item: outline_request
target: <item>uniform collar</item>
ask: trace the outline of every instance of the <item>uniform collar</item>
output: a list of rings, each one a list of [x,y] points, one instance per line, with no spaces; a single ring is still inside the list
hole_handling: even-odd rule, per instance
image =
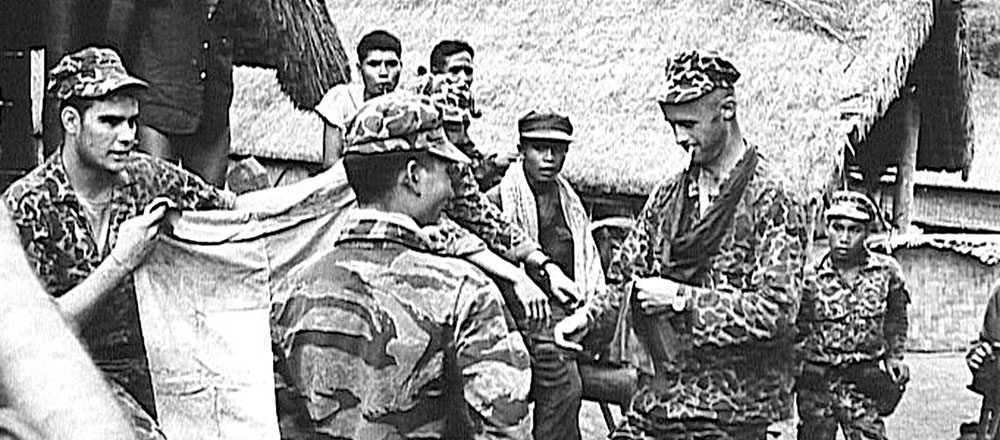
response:
[[[431,250],[430,239],[411,217],[401,214],[362,208],[353,208],[346,213],[342,231],[337,239],[337,244],[350,241],[385,241],[397,243],[418,250]]]
[[[74,189],[69,181],[68,175],[62,157],[62,145],[43,163],[44,169],[45,179],[51,182],[63,191],[53,192],[53,203],[64,203],[77,202],[78,198]],[[128,187],[134,184],[135,180],[133,176],[132,168],[127,166],[119,175],[119,178],[115,185],[116,188],[123,188]],[[134,152],[131,154],[143,154],[138,152]]]

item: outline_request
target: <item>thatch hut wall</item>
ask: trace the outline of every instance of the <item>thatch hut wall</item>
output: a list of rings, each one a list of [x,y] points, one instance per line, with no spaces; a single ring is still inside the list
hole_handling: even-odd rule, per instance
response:
[[[923,246],[914,248],[898,249],[893,254],[902,266],[912,301],[909,307],[910,327],[908,349],[920,351],[937,351],[964,350],[969,347],[969,342],[977,338],[991,287],[1000,277],[1000,265],[988,265],[971,256],[960,254],[950,250]]]

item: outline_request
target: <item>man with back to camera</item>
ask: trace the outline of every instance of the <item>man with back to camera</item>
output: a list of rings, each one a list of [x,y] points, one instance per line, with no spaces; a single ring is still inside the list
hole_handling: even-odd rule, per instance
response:
[[[324,155],[329,161],[327,165],[331,165],[341,156],[348,122],[364,102],[395,90],[398,84],[402,67],[401,56],[401,44],[398,38],[383,30],[377,30],[367,34],[360,40],[356,49],[358,60],[357,69],[361,75],[362,83],[340,84],[330,89],[316,106],[315,110],[324,121]]]
[[[344,159],[348,179],[359,204],[346,213],[344,228],[334,248],[313,258],[284,281],[296,289],[276,289],[286,294],[273,299],[272,328],[282,379],[298,396],[309,417],[282,417],[296,422],[283,425],[282,438],[484,438],[529,439],[526,397],[530,381],[528,354],[498,291],[487,276],[464,260],[436,255],[423,227],[438,223],[453,193],[448,167],[469,161],[444,135],[440,113],[426,97],[392,93],[366,102],[352,123]],[[290,404],[278,409],[294,409]]]
[[[729,61],[710,53],[689,51],[676,54],[667,64],[665,85],[655,96],[662,112],[674,131],[676,142],[692,156],[688,168],[657,186],[639,216],[638,222],[609,268],[607,293],[595,295],[584,307],[555,326],[556,342],[568,348],[580,348],[576,342],[592,323],[624,306],[632,310],[636,334],[653,360],[655,375],[634,396],[625,421],[611,436],[616,439],[766,439],[768,424],[791,417],[793,374],[793,335],[802,284],[806,242],[804,210],[787,180],[771,167],[755,146],[743,138],[737,118],[735,84],[741,75]]]
[[[498,186],[488,192],[489,197],[513,222],[526,230],[565,273],[579,285],[585,298],[605,287],[604,276],[597,247],[590,233],[588,216],[577,194],[560,174],[569,148],[573,140],[573,125],[568,117],[557,112],[531,110],[518,119],[519,139],[518,148],[523,162],[509,168]],[[581,402],[582,384],[575,354],[554,345],[551,326],[574,311],[571,304],[551,304],[552,318],[550,325],[525,332],[525,338],[532,356],[532,399],[535,403],[533,435],[539,439],[580,439],[579,414]]]
[[[798,439],[834,440],[839,426],[847,440],[886,439],[881,407],[888,396],[894,395],[897,403],[901,393],[876,391],[872,387],[883,374],[880,363],[884,363],[888,386],[904,386],[909,379],[909,369],[902,361],[908,327],[907,310],[909,295],[905,288],[901,267],[893,257],[867,250],[866,243],[874,223],[878,220],[878,208],[866,195],[853,191],[840,191],[833,194],[831,204],[825,213],[830,251],[807,269],[798,323],[799,343],[805,358],[802,373],[796,385],[799,422]]]
[[[116,396],[131,414],[138,435],[142,438],[162,437],[149,413],[155,416],[155,405],[131,275],[153,248],[167,208],[196,209],[231,208],[235,195],[211,186],[198,177],[170,163],[137,151],[136,128],[139,113],[137,96],[147,84],[126,72],[117,53],[110,48],[89,47],[63,57],[49,73],[47,91],[61,101],[60,118],[65,133],[61,147],[38,167],[9,187],[3,195],[18,231],[27,257],[47,292],[52,295],[70,324],[74,325],[97,365],[109,378]],[[153,201],[165,197],[163,203]]]

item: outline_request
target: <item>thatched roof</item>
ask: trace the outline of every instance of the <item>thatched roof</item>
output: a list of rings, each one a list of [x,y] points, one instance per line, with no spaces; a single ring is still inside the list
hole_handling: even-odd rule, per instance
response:
[[[958,173],[918,172],[917,183],[923,185],[950,188],[1000,192],[1000,3],[993,0],[967,0],[962,5],[969,28],[969,50],[975,74],[970,101],[974,123],[976,130],[974,134],[976,149],[976,154],[965,177]]]
[[[237,67],[234,71],[234,96],[230,110],[231,126],[231,149],[236,154],[244,154],[273,159],[318,163],[322,162],[323,122],[312,112],[297,109],[289,97],[280,90],[275,70],[271,69],[244,67]]]
[[[312,110],[329,88],[350,81],[351,75],[347,57],[338,36],[336,28],[322,0],[245,0],[235,9],[234,61],[238,65],[273,69],[237,68],[234,74],[235,89],[231,113],[232,153],[275,159],[318,163],[322,161],[322,125],[310,113],[295,108]],[[284,94],[277,92],[278,86]]]
[[[894,249],[904,248],[909,249],[924,247],[954,252],[974,258],[984,264],[992,266],[1000,263],[1000,234],[921,234],[919,235],[909,235],[893,236],[889,241],[888,245]]]
[[[918,172],[916,181],[918,185],[1000,192],[1000,79],[993,79],[979,72],[975,78],[971,100],[976,128],[975,136],[976,152],[966,180],[962,179],[961,173],[943,173],[926,171]]]
[[[692,48],[714,49],[731,58],[744,75],[737,85],[742,129],[800,188],[819,189],[832,180],[852,130],[863,136],[895,98],[919,49],[928,35],[933,19],[933,0],[680,0],[669,2],[650,0],[615,0],[572,6],[541,0],[512,0],[504,2],[464,2],[445,0],[424,3],[399,0],[382,2],[377,9],[360,0],[327,0],[345,44],[352,47],[365,32],[384,28],[402,38],[405,83],[418,65],[426,65],[431,47],[442,38],[461,38],[476,47],[477,80],[474,89],[485,116],[473,123],[472,136],[485,150],[513,150],[516,140],[517,114],[533,106],[557,107],[571,114],[578,135],[567,162],[566,175],[585,190],[634,195],[647,193],[658,180],[681,168],[686,160],[654,103],[646,98],[661,78],[666,57],[677,51]],[[275,141],[287,142],[289,138],[263,131]],[[306,133],[313,128],[302,126],[289,132]]]
[[[338,36],[336,28],[322,0],[241,0],[232,6],[234,34],[234,62],[238,65],[275,68],[281,89],[288,94],[299,108],[310,109],[315,106],[330,87],[350,81],[350,71],[345,53]]]

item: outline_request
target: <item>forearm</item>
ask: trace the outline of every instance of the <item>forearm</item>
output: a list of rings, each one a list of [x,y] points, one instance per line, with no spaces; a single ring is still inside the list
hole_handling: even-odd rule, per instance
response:
[[[483,250],[483,251],[471,254],[465,257],[467,261],[473,264],[485,272],[495,277],[514,283],[530,281],[523,270],[489,250]]]
[[[109,256],[82,282],[56,300],[63,315],[72,325],[78,328],[88,319],[95,306],[114,290],[119,284],[127,279],[131,272],[113,257]]]
[[[324,163],[327,167],[331,166],[342,156],[344,139],[343,133],[339,127],[329,124],[324,124]]]
[[[30,419],[48,438],[101,439],[132,439],[131,430],[97,370],[36,280],[23,255],[8,221],[6,211],[0,207],[0,245],[4,250],[0,255],[0,266],[5,268],[3,274],[4,300],[0,302],[0,312],[6,328],[0,334],[0,382],[11,406]]]

